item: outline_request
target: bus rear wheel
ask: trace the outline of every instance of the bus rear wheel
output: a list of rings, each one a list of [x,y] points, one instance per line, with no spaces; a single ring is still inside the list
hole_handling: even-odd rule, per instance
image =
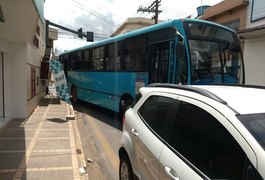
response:
[[[121,119],[123,117],[125,113],[129,106],[131,106],[131,105],[133,101],[133,99],[131,98],[127,98],[129,99],[122,100],[121,103],[120,109]]]
[[[71,94],[72,98],[71,99],[73,103],[77,103],[78,102],[77,95],[77,90],[75,86],[74,85],[71,89]]]

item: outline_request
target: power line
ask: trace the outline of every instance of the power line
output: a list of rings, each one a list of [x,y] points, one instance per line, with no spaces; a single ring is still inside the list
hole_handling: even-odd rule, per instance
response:
[[[75,0],[72,1],[75,2],[76,6],[86,12],[97,18],[106,23],[110,25],[111,25],[116,28],[117,27],[119,26],[117,25],[113,22],[113,21],[109,19],[105,16],[98,12],[94,10],[93,11],[89,11],[86,9],[85,9],[83,4],[81,4]]]

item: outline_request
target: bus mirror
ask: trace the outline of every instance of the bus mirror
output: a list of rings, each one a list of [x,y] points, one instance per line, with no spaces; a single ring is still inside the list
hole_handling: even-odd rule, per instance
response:
[[[177,36],[179,41],[183,41],[184,38],[181,33],[177,30],[176,33]]]

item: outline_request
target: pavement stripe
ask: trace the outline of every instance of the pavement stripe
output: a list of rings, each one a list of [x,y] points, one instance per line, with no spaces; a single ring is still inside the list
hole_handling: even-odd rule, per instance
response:
[[[105,137],[101,130],[97,125],[94,118],[88,115],[86,115],[90,117],[88,118],[91,125],[94,130],[96,135],[104,150],[113,167],[116,171],[116,173],[118,173],[119,165],[117,154],[114,151]]]
[[[77,157],[76,148],[73,129],[73,124],[71,119],[68,124],[69,126],[69,132],[70,142],[72,158],[73,174],[74,180],[80,180],[80,175],[78,165]],[[70,114],[71,109],[70,109],[69,105],[67,109],[68,110],[68,114]]]
[[[69,131],[69,129],[54,129],[56,128],[44,129],[42,127],[41,131]]]
[[[71,150],[69,149],[55,149],[53,150],[34,150],[31,152],[36,153],[47,153],[60,152],[71,152]]]
[[[53,167],[37,168],[29,168],[23,169],[27,172],[42,171],[42,172],[45,171],[56,171],[69,170],[73,170],[73,167],[69,166],[65,166],[61,167]],[[0,173],[16,172],[20,170],[18,169],[0,169]]]
[[[38,138],[38,140],[68,140],[71,138],[67,137],[55,137],[51,138]]]

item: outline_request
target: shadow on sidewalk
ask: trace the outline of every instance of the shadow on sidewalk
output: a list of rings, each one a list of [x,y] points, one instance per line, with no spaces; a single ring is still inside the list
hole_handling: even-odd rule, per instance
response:
[[[30,140],[28,139],[32,134],[32,132],[25,133],[25,129],[24,125],[25,119],[21,119],[17,118],[10,121],[5,127],[1,129],[0,134],[0,179],[5,179],[7,180],[12,179],[15,177],[22,177],[17,174],[17,170],[25,167],[25,161],[26,147],[28,143],[29,145]]]
[[[46,97],[44,98],[39,102],[38,106],[48,106],[50,104],[59,104],[57,105],[61,104],[60,100],[61,99],[57,98]]]
[[[69,122],[65,119],[57,118],[51,118],[46,120],[57,123],[65,123]]]

